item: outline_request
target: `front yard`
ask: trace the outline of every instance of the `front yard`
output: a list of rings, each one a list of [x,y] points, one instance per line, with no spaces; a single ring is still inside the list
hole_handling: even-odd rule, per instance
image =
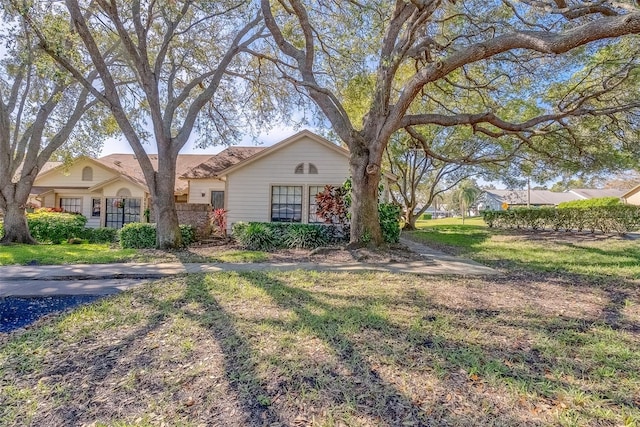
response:
[[[640,424],[640,292],[633,267],[621,265],[620,274],[609,274],[612,260],[638,256],[626,246],[609,251],[611,241],[598,239],[570,246],[551,240],[521,244],[518,238],[467,225],[457,231],[470,236],[468,248],[439,243],[441,248],[466,253],[503,267],[505,275],[489,278],[436,277],[382,273],[259,272],[194,275],[156,281],[63,315],[43,320],[33,328],[0,337],[0,425],[35,425],[334,426],[499,425],[634,426]],[[552,249],[556,247],[577,252],[560,257],[550,272],[517,256],[537,244]],[[596,254],[590,270],[580,272],[566,262],[581,254]],[[488,244],[512,246],[502,256]],[[431,229],[426,235],[445,235]]]
[[[487,265],[515,270],[547,272],[572,273],[596,278],[601,277],[616,277],[630,279],[640,279],[640,240],[611,234],[591,233],[507,230],[489,229],[478,217],[467,221],[467,225],[462,225],[460,220],[436,220],[419,222],[420,230],[402,234],[407,238],[439,248],[447,252],[468,257]]]
[[[62,243],[58,245],[45,244],[35,245],[17,245],[0,246],[0,265],[52,265],[75,264],[103,264],[129,262],[185,262],[208,263],[229,262],[233,263],[242,262],[263,262],[269,260],[269,255],[263,252],[246,250],[230,245],[230,247],[192,247],[182,250],[172,252],[140,249],[122,249],[112,244],[95,244],[91,243],[75,244]]]

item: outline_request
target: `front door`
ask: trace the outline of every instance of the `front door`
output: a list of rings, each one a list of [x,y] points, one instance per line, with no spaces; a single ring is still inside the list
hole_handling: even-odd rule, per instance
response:
[[[124,224],[136,222],[140,222],[141,214],[141,200],[136,198],[106,198],[106,205],[105,226],[120,229]]]

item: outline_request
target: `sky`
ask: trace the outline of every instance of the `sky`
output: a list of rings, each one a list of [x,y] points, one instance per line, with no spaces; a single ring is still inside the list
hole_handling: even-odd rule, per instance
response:
[[[254,145],[270,146],[298,132],[294,129],[286,126],[279,126],[266,133],[260,135],[256,138],[249,136],[246,137],[236,145],[241,146],[256,146]],[[118,153],[134,153],[130,146],[123,137],[116,139],[113,138],[106,141],[101,152],[101,156],[105,156],[109,154]],[[204,148],[198,148],[194,147],[193,137],[180,152],[182,154],[215,154],[226,148],[226,145],[211,146]],[[157,153],[156,147],[150,144],[145,146],[147,153]]]

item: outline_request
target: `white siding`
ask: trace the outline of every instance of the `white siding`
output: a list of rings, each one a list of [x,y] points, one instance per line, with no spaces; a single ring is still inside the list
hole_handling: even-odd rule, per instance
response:
[[[100,217],[88,217],[86,225],[87,228],[99,228],[102,226],[101,219]]]
[[[193,179],[189,181],[189,188],[188,203],[203,203],[207,204],[211,203],[211,191],[225,191],[225,182],[218,179]]]
[[[55,194],[53,193],[47,193],[47,195],[42,199],[41,204],[42,202],[42,207],[47,207],[52,208],[50,207],[55,207]]]
[[[55,195],[55,201],[53,205],[45,205],[48,207],[59,207],[61,198],[81,198],[81,214],[88,218],[92,217],[91,216],[92,204],[92,198],[99,196],[94,193],[89,193],[88,191],[80,190],[69,190],[57,189]],[[50,200],[48,196],[46,200]]]
[[[640,205],[640,191],[638,191],[629,196],[625,199],[625,203],[633,205]]]
[[[103,168],[92,162],[85,159],[81,159],[70,167],[66,172],[62,169],[58,170],[54,170],[46,174],[42,177],[37,178],[33,186],[52,187],[91,187],[107,180],[112,179],[117,176],[107,169]],[[93,171],[93,181],[82,181],[82,170],[87,166],[91,167]]]
[[[104,197],[116,197],[119,190],[124,188],[128,189],[131,193],[131,198],[143,198],[145,195],[145,191],[133,184],[124,180],[118,180],[103,187],[102,190]]]
[[[350,176],[348,158],[305,136],[280,149],[229,174],[227,178],[227,198],[228,222],[229,226],[238,221],[255,221],[266,222],[270,221],[271,197],[271,186],[276,185],[303,185],[303,202],[302,221],[306,223],[308,218],[308,185],[341,184]],[[304,174],[294,174],[295,168],[299,163],[305,163]],[[308,174],[309,163],[313,163],[318,170],[318,174]]]

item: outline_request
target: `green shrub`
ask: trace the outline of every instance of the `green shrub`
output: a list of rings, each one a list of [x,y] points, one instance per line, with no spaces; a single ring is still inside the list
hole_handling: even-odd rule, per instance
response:
[[[421,218],[423,220],[431,220],[432,218],[432,214],[428,213],[424,213]]]
[[[508,228],[526,228],[535,230],[549,228],[556,231],[563,230],[567,231],[574,230],[579,232],[586,230],[593,232],[599,231],[605,233],[615,232],[622,234],[636,230],[640,227],[640,207],[632,205],[613,204],[609,206],[593,206],[584,208],[568,207],[561,209],[548,208],[520,209],[512,209],[505,211],[483,211],[483,218],[489,227]]]
[[[40,242],[49,242],[57,244],[72,238],[82,237],[87,220],[84,216],[76,214],[40,211],[39,212],[27,214],[27,220],[30,232],[33,237]]]
[[[290,224],[284,238],[284,243],[286,247],[291,248],[311,249],[326,245],[329,241],[328,228],[320,225],[306,224]]]
[[[117,239],[118,234],[118,230],[114,228],[108,227],[103,227],[99,228],[86,228],[83,233],[83,238],[87,240],[90,243],[114,243]]]
[[[379,218],[382,234],[385,242],[390,243],[395,243],[399,242],[400,230],[400,224],[401,208],[397,205],[390,203],[384,203],[378,205]]]
[[[607,207],[621,205],[621,200],[617,197],[603,197],[601,198],[597,198],[581,200],[576,200],[567,202],[563,202],[558,205],[558,209],[573,208],[584,208],[603,207]]]
[[[232,236],[239,244],[248,249],[255,250],[269,250],[277,248],[301,248],[310,249],[314,248],[342,240],[344,237],[344,231],[335,225],[315,224],[287,223],[271,223],[249,222],[251,223],[237,222],[232,227]]]
[[[180,224],[179,226],[181,234],[182,242],[183,246],[188,246],[196,241],[196,229],[192,225],[184,224]]]
[[[233,227],[234,233],[239,230],[239,232],[233,235],[242,246],[250,250],[271,250],[277,246],[277,242],[272,228],[265,223],[251,222],[240,228]]]
[[[240,221],[235,223],[232,226],[231,233],[232,237],[238,241],[239,242],[246,230],[248,226],[248,223]]]
[[[136,248],[140,249],[145,248],[154,248],[156,245],[156,224],[152,223],[130,223],[124,225],[122,229],[119,231],[120,245],[123,248]],[[179,225],[182,239],[183,246],[187,246],[193,243],[197,239],[194,226],[181,224]]]
[[[120,246],[123,248],[154,248],[156,244],[156,231],[155,224],[143,223],[128,223],[130,224],[125,224],[119,232]]]

